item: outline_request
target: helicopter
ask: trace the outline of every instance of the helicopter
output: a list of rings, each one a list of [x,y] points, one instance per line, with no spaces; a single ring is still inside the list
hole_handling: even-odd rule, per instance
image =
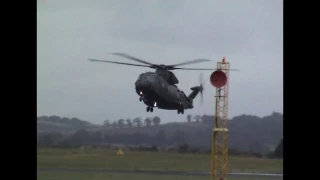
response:
[[[211,61],[212,60],[206,59],[197,59],[176,64],[172,65],[156,64],[151,63],[124,53],[110,53],[113,55],[121,57],[144,64],[136,64],[120,62],[104,60],[92,59],[87,59],[90,61],[97,62],[101,62],[125,65],[143,67],[148,67],[156,70],[153,72],[149,72],[141,73],[138,78],[135,82],[135,89],[136,93],[139,97],[139,101],[144,103],[147,106],[146,109],[147,112],[153,112],[155,107],[159,109],[166,110],[176,110],[178,114],[184,114],[184,109],[194,109],[193,101],[200,92],[201,96],[201,104],[203,100],[204,82],[201,73],[199,77],[200,85],[198,86],[191,87],[191,92],[188,96],[181,90],[176,86],[179,84],[179,80],[172,71],[173,70],[216,70],[209,68],[181,68],[176,66],[192,64]]]

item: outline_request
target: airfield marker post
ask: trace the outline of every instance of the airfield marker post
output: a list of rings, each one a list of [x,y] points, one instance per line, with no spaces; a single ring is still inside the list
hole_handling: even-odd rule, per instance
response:
[[[214,124],[212,136],[212,155],[211,180],[226,180],[228,171],[228,134],[227,121],[228,107],[228,97],[229,67],[229,63],[225,61],[224,57],[221,62],[217,62],[217,70],[211,74],[210,80],[212,85],[216,87],[215,106],[215,111]]]

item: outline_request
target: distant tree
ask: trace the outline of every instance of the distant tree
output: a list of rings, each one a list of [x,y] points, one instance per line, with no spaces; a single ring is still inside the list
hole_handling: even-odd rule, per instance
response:
[[[154,116],[156,117],[152,118],[152,123],[156,126],[158,126],[160,124],[161,120],[158,116]]]
[[[213,125],[215,120],[214,117],[214,116],[203,115],[201,118],[201,122],[204,124],[211,125]]]
[[[269,147],[266,145],[265,145],[259,140],[252,139],[251,142],[248,142],[248,145],[246,149],[250,152],[253,153],[261,152],[265,151],[269,151]]]
[[[187,122],[190,123],[191,123],[192,115],[188,114],[190,115],[187,115]]]
[[[124,127],[125,123],[125,120],[123,119],[119,119],[118,121],[118,125],[120,128]]]
[[[189,145],[187,143],[183,143],[185,144],[179,145],[179,153],[187,153],[189,150]]]
[[[165,133],[164,130],[160,130],[154,137],[154,141],[158,144],[156,145],[162,145],[166,143],[167,138]]]
[[[110,121],[109,120],[105,120],[103,123],[103,126],[108,127],[110,126]]]
[[[55,116],[50,116],[48,119],[53,122],[57,122],[61,120],[62,119],[58,116],[53,115]]]
[[[117,122],[115,121],[113,121],[111,125],[113,128],[117,128],[118,126]]]
[[[273,112],[271,116],[282,116],[282,114],[278,112]]]
[[[89,133],[87,132],[89,131],[83,130],[79,130],[75,132],[70,138],[70,141],[71,139],[72,143],[79,144],[83,143],[88,142],[88,141],[90,137]]]
[[[71,121],[78,122],[82,121],[81,120],[77,118],[76,119],[75,117],[71,119]]]
[[[276,148],[274,152],[274,156],[280,158],[284,157],[283,156],[283,138],[282,138]]]
[[[132,123],[131,119],[127,119],[126,122],[127,126],[131,128],[132,127]]]
[[[63,117],[61,120],[61,122],[68,122],[69,120],[69,118]]]
[[[172,136],[171,135],[171,140],[175,143],[185,143],[186,137],[186,133],[183,131],[177,130],[179,131],[174,132]]]
[[[62,137],[61,133],[41,133],[43,134],[38,134],[37,137],[37,144],[43,146],[52,146],[56,144],[62,139]]]
[[[142,123],[141,118],[135,118],[133,121],[134,125],[135,123],[137,127],[141,127]]]
[[[196,123],[200,123],[201,117],[200,115],[197,115],[193,117],[193,120],[194,118]]]
[[[144,121],[144,123],[147,127],[151,126],[152,122],[151,118],[147,117]]]
[[[37,118],[37,120],[41,119],[48,120],[49,118],[49,116],[41,116]]]

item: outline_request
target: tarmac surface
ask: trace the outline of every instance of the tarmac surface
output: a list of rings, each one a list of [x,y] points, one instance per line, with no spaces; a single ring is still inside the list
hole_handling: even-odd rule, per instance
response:
[[[37,168],[37,171],[42,171],[61,172],[104,172],[123,173],[128,173],[147,174],[151,174],[170,175],[183,175],[202,176],[208,176],[212,173],[210,172],[198,172],[178,171],[170,171],[150,170],[124,170],[106,169],[94,168],[96,169],[78,168]],[[283,177],[283,174],[259,173],[233,173],[231,172],[227,174],[229,175],[228,176],[240,177],[238,176],[263,177]]]

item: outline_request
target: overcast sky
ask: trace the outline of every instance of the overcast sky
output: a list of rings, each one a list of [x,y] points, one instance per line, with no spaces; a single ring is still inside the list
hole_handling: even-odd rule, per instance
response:
[[[68,117],[77,117],[95,123],[102,123],[104,119],[116,120],[123,118],[145,117],[158,115],[163,122],[178,121],[185,121],[187,114],[214,114],[214,89],[211,85],[209,79],[211,71],[202,71],[206,80],[204,96],[204,103],[200,106],[200,96],[194,100],[195,107],[191,110],[186,110],[184,115],[178,115],[176,111],[170,111],[155,109],[153,113],[147,113],[145,105],[138,100],[138,96],[135,92],[134,84],[139,74],[153,69],[94,62],[89,62],[87,58],[92,58],[119,61],[133,63],[126,59],[109,55],[113,52],[123,52],[155,63],[172,64],[198,58],[212,59],[212,62],[183,66],[196,68],[205,67],[216,68],[216,62],[225,56],[230,63],[230,68],[235,68],[241,71],[230,73],[229,96],[229,117],[245,114],[263,116],[268,115],[275,111],[283,113],[283,0],[223,0],[218,1],[208,0],[71,0],[38,0],[37,31],[37,107],[38,115],[56,115]],[[201,71],[187,71],[178,70],[174,71],[180,82],[178,86],[187,94],[191,92],[190,87],[198,85],[198,77]]]

